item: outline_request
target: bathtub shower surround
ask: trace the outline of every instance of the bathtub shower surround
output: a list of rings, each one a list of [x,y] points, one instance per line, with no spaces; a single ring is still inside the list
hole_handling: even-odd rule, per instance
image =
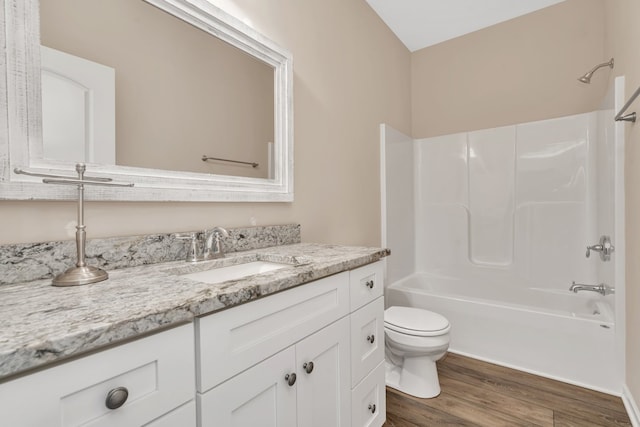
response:
[[[416,141],[418,161],[417,174],[418,188],[416,261],[418,271],[426,271],[448,277],[475,279],[479,276],[512,281],[513,286],[542,288],[550,290],[566,290],[573,280],[586,283],[596,282],[598,262],[585,258],[585,246],[599,238],[596,222],[597,201],[595,195],[597,164],[595,145],[597,112],[569,117],[433,138]]]
[[[188,245],[186,241],[177,239],[174,233],[151,235],[93,239],[87,241],[86,252],[87,264],[110,270],[186,259]],[[75,263],[76,253],[75,241],[64,241],[60,242],[53,242],[0,245],[0,285],[50,278],[64,271]],[[229,228],[229,237],[221,239],[226,252],[230,253],[276,246],[300,243],[300,224],[251,227]]]
[[[602,235],[612,236],[612,244],[616,246],[615,208],[616,204],[614,182],[617,145],[614,135],[613,110],[602,110],[567,117],[417,140],[402,139],[392,130],[385,129],[384,140],[386,211],[384,244],[395,253],[414,254],[414,265],[388,259],[387,305],[415,306],[442,314],[451,321],[451,351],[615,394],[620,394],[621,377],[616,365],[615,296],[588,292],[573,293],[568,290],[573,282],[616,287],[616,251],[606,263],[597,256],[585,257],[586,248],[597,243]],[[414,211],[414,236],[399,241],[392,236],[406,231],[407,226],[396,213],[399,204]],[[402,166],[413,165],[412,182]]]

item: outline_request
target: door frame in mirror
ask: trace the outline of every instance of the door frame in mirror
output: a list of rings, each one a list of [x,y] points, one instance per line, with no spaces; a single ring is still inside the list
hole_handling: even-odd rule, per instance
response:
[[[274,68],[274,166],[272,179],[229,176],[139,168],[111,165],[87,164],[88,175],[107,177],[120,182],[134,182],[134,188],[93,187],[86,192],[86,199],[112,201],[229,201],[284,202],[293,201],[293,61],[290,53],[240,21],[205,0],[143,0],[240,49]],[[75,176],[75,164],[45,159],[42,154],[41,80],[40,73],[39,0],[0,0],[0,31],[5,37],[4,51],[0,53],[0,200],[63,200],[76,198],[76,190],[71,186],[46,185],[36,178],[14,172],[15,168],[25,169],[31,172]]]

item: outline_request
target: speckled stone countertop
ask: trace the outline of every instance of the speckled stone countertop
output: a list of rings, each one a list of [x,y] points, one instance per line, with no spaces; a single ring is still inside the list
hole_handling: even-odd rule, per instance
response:
[[[384,249],[300,243],[228,254],[225,258],[193,264],[178,261],[120,269],[109,272],[110,278],[106,281],[85,286],[61,288],[52,287],[50,279],[0,286],[0,381],[21,372],[170,326],[191,321],[196,317],[234,306],[308,282],[377,261],[389,253]],[[207,270],[213,267],[246,262],[253,260],[284,262],[291,267],[216,284],[206,284],[179,276],[186,273]]]

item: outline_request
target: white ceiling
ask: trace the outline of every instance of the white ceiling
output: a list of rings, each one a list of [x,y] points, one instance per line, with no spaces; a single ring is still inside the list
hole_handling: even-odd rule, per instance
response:
[[[565,0],[366,0],[387,25],[405,45],[411,52],[505,21],[559,3]]]

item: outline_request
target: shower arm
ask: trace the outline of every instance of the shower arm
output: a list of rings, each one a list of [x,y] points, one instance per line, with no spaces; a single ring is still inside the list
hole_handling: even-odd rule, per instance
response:
[[[597,65],[591,70],[586,74],[591,75],[596,71],[601,68],[608,66],[612,69],[614,65],[613,61],[613,57],[610,61],[602,63]]]
[[[611,58],[610,61],[599,64],[594,67],[589,71],[577,79],[581,82],[588,84],[590,83],[591,78],[595,72],[599,69],[607,66],[611,68],[612,70],[614,67],[614,58]]]

